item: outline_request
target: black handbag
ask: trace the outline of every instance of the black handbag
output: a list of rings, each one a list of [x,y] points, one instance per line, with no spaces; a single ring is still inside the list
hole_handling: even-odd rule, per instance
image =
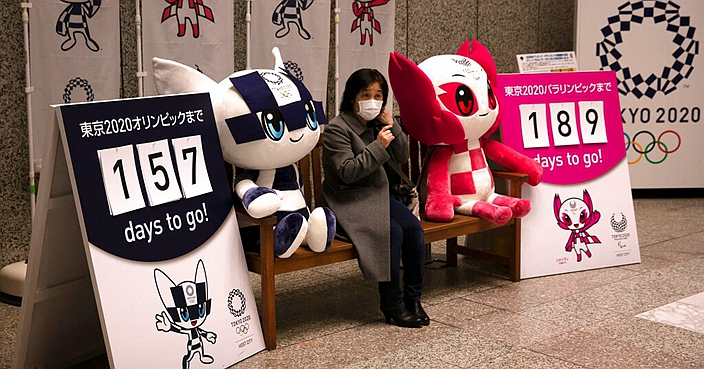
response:
[[[411,212],[420,220],[420,210],[419,195],[417,191],[416,186],[410,179],[398,166],[393,160],[390,160],[385,164],[394,171],[401,179],[401,183],[389,183],[389,193],[390,197],[395,199],[406,205]]]

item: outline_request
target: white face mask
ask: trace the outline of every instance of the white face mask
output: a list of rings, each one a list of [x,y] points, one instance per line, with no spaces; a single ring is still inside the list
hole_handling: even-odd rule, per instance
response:
[[[358,101],[359,109],[358,115],[363,119],[367,121],[370,121],[377,117],[380,114],[383,103],[383,101],[372,99],[368,100],[362,100]]]

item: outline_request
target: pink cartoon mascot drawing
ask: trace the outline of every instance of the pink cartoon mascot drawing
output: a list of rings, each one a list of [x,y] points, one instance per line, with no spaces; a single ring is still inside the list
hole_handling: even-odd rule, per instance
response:
[[[375,31],[381,34],[381,24],[375,17],[373,8],[379,6],[385,5],[391,0],[355,0],[352,5],[353,14],[357,17],[353,21],[350,32],[353,32],[357,29],[359,29],[360,35],[360,45],[366,44],[366,36],[369,35],[369,46],[373,46],[373,36]]]
[[[501,118],[501,101],[495,93],[497,72],[493,59],[487,49],[474,39],[470,45],[466,40],[455,55],[444,55],[434,56],[417,65],[396,52],[391,53],[389,64],[389,79],[398,103],[403,126],[411,136],[425,145],[434,147],[428,163],[425,212],[427,219],[434,221],[451,221],[455,213],[477,216],[496,224],[505,224],[513,217],[519,218],[529,214],[531,201],[502,195],[495,193],[493,176],[487,164],[486,156],[510,170],[529,174],[528,184],[535,186],[541,181],[542,169],[539,163],[488,137],[498,128]]]
[[[592,255],[588,245],[592,244],[601,243],[598,237],[589,234],[587,230],[598,222],[601,215],[598,211],[594,210],[591,197],[585,188],[583,192],[583,200],[575,197],[569,198],[562,202],[558,193],[555,195],[553,204],[555,216],[559,227],[571,232],[568,240],[565,246],[565,251],[570,253],[573,249],[576,254],[577,262],[581,262],[583,253],[590,259]]]

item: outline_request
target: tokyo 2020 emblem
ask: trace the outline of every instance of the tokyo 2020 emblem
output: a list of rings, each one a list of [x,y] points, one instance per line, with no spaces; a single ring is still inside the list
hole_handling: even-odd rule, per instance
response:
[[[693,61],[699,50],[699,42],[694,38],[696,29],[690,22],[690,17],[681,14],[679,5],[672,1],[650,1],[628,1],[620,6],[618,14],[608,18],[608,25],[600,29],[604,39],[596,44],[596,55],[600,61],[602,70],[612,70],[616,72],[619,92],[623,95],[631,94],[639,99],[644,96],[652,99],[658,92],[667,95],[676,90],[678,84],[689,77],[693,70]],[[619,46],[624,42],[623,35],[630,31],[633,24],[641,24],[645,22],[652,22],[656,25],[661,26],[663,32],[671,33],[674,50],[671,64],[665,65],[659,70],[655,70],[648,75],[632,71],[630,67],[622,64],[623,51]]]

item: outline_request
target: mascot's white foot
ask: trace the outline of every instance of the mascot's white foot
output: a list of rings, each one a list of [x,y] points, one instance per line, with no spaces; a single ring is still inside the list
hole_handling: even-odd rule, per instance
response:
[[[274,231],[274,251],[276,256],[282,258],[288,258],[297,250],[304,240],[308,230],[308,223],[303,215],[296,213],[291,213],[278,222]]]
[[[319,207],[312,212],[308,220],[309,224],[307,236],[307,243],[310,249],[315,252],[322,252],[327,250],[333,241],[336,230],[336,218],[331,210],[325,207]]]

